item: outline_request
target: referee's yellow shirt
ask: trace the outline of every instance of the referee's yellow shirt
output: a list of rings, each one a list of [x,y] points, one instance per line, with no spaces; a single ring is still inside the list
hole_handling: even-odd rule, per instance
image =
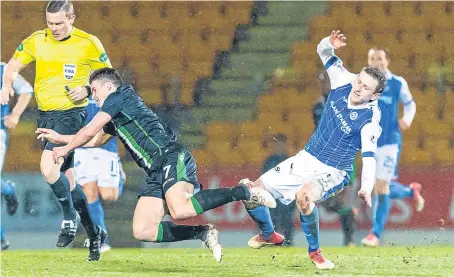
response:
[[[78,102],[74,102],[66,91],[65,86],[69,86],[70,89],[80,86],[86,85],[91,71],[105,67],[112,67],[104,48],[99,39],[95,36],[73,27],[68,38],[58,41],[53,38],[49,29],[41,30],[34,33],[24,40],[22,42],[16,50],[13,57],[25,65],[36,60],[36,75],[34,87],[34,92],[39,111],[55,111],[66,110],[78,107],[85,107],[88,103],[87,99]]]

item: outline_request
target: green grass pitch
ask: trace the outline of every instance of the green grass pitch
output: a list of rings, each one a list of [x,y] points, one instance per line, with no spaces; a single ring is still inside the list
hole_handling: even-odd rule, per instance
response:
[[[6,251],[1,253],[1,276],[31,276],[35,277],[46,276],[157,276],[227,276],[327,276],[454,276],[454,247],[431,247],[419,246],[417,247],[385,247],[374,249],[358,248],[324,248],[323,252],[337,265],[333,271],[320,271],[315,269],[308,258],[306,249],[300,248],[267,248],[258,250],[229,248],[224,249],[224,257],[222,263],[218,264],[212,258],[207,249],[115,249],[103,255],[99,262],[84,262],[89,250],[81,249],[38,251]]]

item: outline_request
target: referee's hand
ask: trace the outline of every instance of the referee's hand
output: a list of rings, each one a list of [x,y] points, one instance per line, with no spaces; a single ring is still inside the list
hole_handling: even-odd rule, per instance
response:
[[[87,89],[85,86],[82,86],[69,90],[69,92],[68,92],[73,101],[78,102],[76,101],[80,101],[88,97],[88,94]]]
[[[9,100],[10,96],[14,96],[14,89],[11,87],[2,87],[0,94],[0,103],[1,105],[5,105],[9,103]]]

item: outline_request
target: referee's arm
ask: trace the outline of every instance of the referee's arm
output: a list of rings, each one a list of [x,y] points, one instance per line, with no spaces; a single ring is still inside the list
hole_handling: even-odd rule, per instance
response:
[[[34,51],[33,35],[24,40],[19,46],[16,50],[14,55],[7,64],[6,69],[3,75],[2,86],[0,96],[0,104],[4,105],[9,103],[9,98],[14,95],[14,90],[13,85],[16,78],[20,72],[22,70],[31,62],[35,60]]]
[[[89,65],[92,71],[102,68],[106,67],[113,68],[103,46],[99,39],[96,37],[92,38],[93,43],[91,47],[87,49],[86,58]],[[90,89],[88,85],[88,79],[87,81],[87,85],[71,89],[68,93],[73,100],[74,101],[79,101],[84,99],[88,97],[91,93]]]

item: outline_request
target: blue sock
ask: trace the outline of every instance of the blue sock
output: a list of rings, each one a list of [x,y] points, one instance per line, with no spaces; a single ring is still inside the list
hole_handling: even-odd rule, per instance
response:
[[[247,209],[247,211],[251,217],[257,224],[259,227],[261,231],[261,233],[264,239],[268,239],[270,235],[274,232],[274,227],[271,218],[269,208],[265,206],[259,206],[253,209]]]
[[[3,181],[2,179],[1,184],[1,194],[4,195],[13,195],[15,193],[15,189],[11,182],[9,181]]]
[[[92,203],[88,203],[88,209],[93,221],[96,225],[99,225],[102,229],[106,230],[106,228],[104,218],[104,212],[101,200],[99,198],[98,200]]]
[[[391,196],[382,194],[374,197],[374,205],[375,207],[371,210],[373,211],[372,226],[372,230],[373,234],[378,237],[379,239],[386,223],[390,211],[391,205],[390,197]]]
[[[398,199],[409,198],[413,197],[413,190],[408,186],[402,184],[396,181],[392,181],[390,184],[389,189],[390,187],[390,195],[389,195],[391,199]]]
[[[2,242],[4,240],[6,240],[6,236],[3,226],[1,226],[0,233]]]
[[[88,203],[88,209],[92,219],[93,223],[100,226],[102,229],[106,230],[105,220],[105,216],[104,211],[101,200],[99,198],[98,200],[92,203]],[[105,239],[105,243],[110,244],[109,238]]]
[[[307,241],[309,246],[309,252],[313,252],[319,249],[320,248],[319,237],[319,218],[318,209],[315,205],[314,208],[311,214],[307,215],[300,213],[300,217],[302,224],[302,228],[306,236]]]

